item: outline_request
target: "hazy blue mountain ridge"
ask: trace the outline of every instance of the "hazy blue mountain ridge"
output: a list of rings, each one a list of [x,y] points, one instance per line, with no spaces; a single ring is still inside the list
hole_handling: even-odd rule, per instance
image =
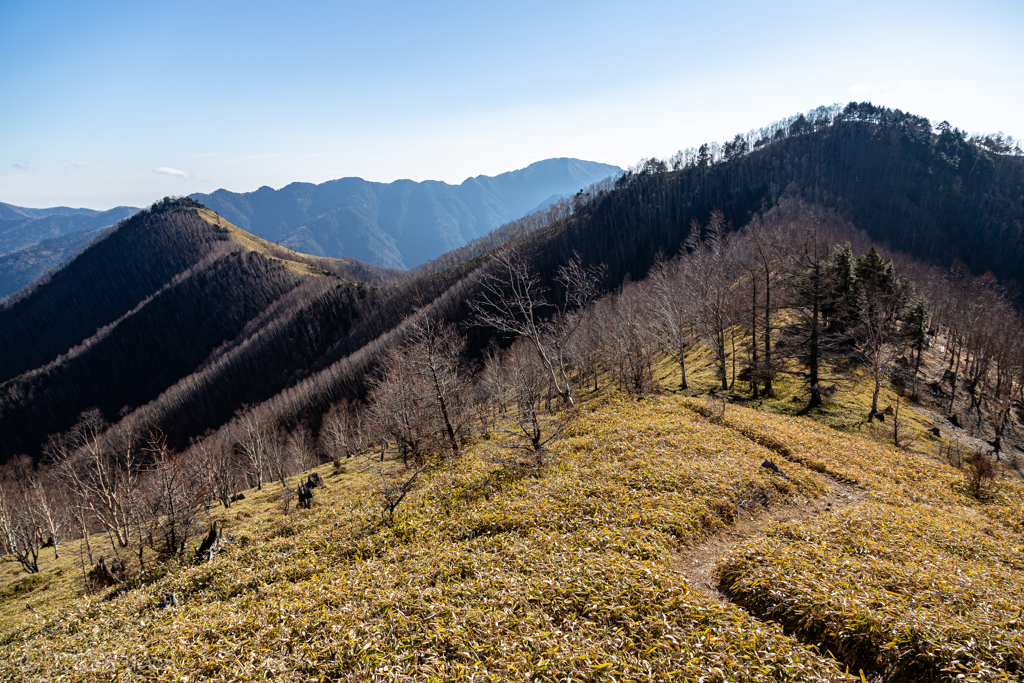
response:
[[[137,212],[138,208],[122,206],[105,211],[59,207],[47,209],[30,209],[0,203],[0,254],[4,254],[37,244],[44,240],[59,237],[73,233],[107,227]]]
[[[371,182],[358,178],[344,178],[319,184],[293,183],[278,190],[264,186],[251,193],[235,193],[224,190],[191,196],[240,227],[268,239],[286,243],[298,251],[317,255],[350,256],[372,264],[400,268],[414,267],[485,234],[500,225],[547,206],[550,202],[622,171],[617,166],[565,158],[540,161],[525,168],[491,177],[479,175],[456,185],[435,181],[400,180],[390,183]]]
[[[39,209],[20,207],[0,202],[0,299],[14,293],[59,265],[104,229],[136,213],[138,208],[122,206],[105,211],[80,208],[56,207]]]
[[[44,240],[38,243],[0,256],[0,298],[16,292],[22,288],[58,266],[73,256],[91,240],[101,234],[106,228],[89,228],[64,235]]]

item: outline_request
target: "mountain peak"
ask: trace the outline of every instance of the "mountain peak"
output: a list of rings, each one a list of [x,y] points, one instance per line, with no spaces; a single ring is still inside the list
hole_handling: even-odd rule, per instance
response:
[[[537,210],[598,181],[622,172],[617,166],[563,157],[539,161],[517,170],[493,176],[475,176],[455,185],[433,180],[418,182],[405,179],[387,183],[370,182],[359,178],[343,178],[318,184],[292,183],[278,190],[264,186],[253,192],[235,193],[220,189],[213,193],[191,195],[235,225],[273,241],[287,243],[299,251],[319,256],[349,256],[371,264],[395,268],[414,267],[485,234],[503,224]]]

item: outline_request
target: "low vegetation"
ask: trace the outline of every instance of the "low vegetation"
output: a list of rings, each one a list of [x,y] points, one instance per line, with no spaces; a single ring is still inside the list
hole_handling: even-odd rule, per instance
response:
[[[808,419],[776,416],[734,406],[712,415],[705,400],[669,396],[638,399],[613,395],[585,402],[538,468],[486,439],[423,474],[389,525],[381,516],[377,467],[402,471],[397,460],[379,463],[376,449],[343,461],[344,474],[330,464],[320,469],[328,485],[311,509],[282,514],[274,486],[224,512],[233,541],[209,564],[179,564],[131,587],[47,604],[6,627],[0,659],[16,680],[183,680],[243,680],[271,676],[285,680],[520,680],[856,680],[846,670],[902,680],[954,679],[962,671],[975,680],[1000,680],[1019,673],[1021,487],[1006,479],[990,499],[978,500],[963,492],[960,474],[942,463],[832,430]],[[691,546],[767,509],[818,501],[839,481],[862,492],[865,502],[803,522],[773,526],[765,537],[738,546],[721,564],[722,588],[746,611],[689,586],[678,569]],[[770,459],[780,465],[782,476],[761,466]],[[172,592],[179,606],[162,607]]]
[[[776,621],[809,640],[821,643],[844,661],[859,662],[885,680],[952,680],[962,674],[973,680],[1002,680],[1024,673],[1024,646],[1020,607],[1024,602],[1024,547],[1024,489],[1016,479],[1005,479],[981,499],[968,487],[961,472],[916,454],[838,434],[807,420],[772,418],[732,409],[725,422],[792,461],[864,488],[869,502],[806,522],[780,525],[761,539],[739,549],[720,564],[723,589],[737,602],[758,616]]]
[[[693,590],[673,568],[677,551],[756,507],[820,496],[824,489],[816,473],[793,471],[788,481],[759,468],[768,451],[729,428],[712,424],[674,399],[611,399],[585,408],[542,468],[501,466],[499,448],[485,441],[425,476],[390,525],[382,524],[368,460],[364,489],[344,487],[327,475],[329,489],[313,509],[256,523],[236,522],[233,543],[210,564],[178,567],[152,583],[121,592],[113,601],[100,594],[63,606],[6,634],[4,665],[26,679],[151,678],[247,679],[271,675],[286,680],[327,679],[565,680],[569,678],[655,680],[673,676],[711,680],[842,680],[842,667],[764,623]],[[161,595],[176,593],[178,608],[161,608]]]

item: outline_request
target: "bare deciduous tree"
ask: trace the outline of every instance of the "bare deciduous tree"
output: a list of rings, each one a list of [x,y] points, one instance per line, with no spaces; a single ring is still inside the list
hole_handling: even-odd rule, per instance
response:
[[[878,402],[882,381],[901,353],[905,339],[900,333],[899,320],[906,307],[909,296],[908,286],[897,277],[891,261],[883,261],[873,247],[868,253],[858,260],[855,269],[857,293],[856,297],[856,321],[863,355],[871,372],[873,383],[873,392],[869,420],[878,413]]]
[[[165,435],[156,428],[148,437],[145,449],[149,462],[144,481],[143,496],[145,503],[145,518],[142,525],[146,532],[145,542],[163,557],[178,557],[183,556],[187,539],[199,529],[199,511],[210,494],[202,485],[201,475],[197,468],[203,465],[186,454],[173,453],[168,446]],[[140,549],[139,558],[141,564],[143,555]]]
[[[469,375],[463,357],[465,339],[450,325],[425,320],[415,325],[409,342],[391,350],[382,363],[382,375],[375,383],[370,395],[370,411],[372,422],[378,431],[396,440],[403,459],[418,459],[429,450],[447,447],[457,457],[460,453],[460,443],[473,417],[469,400]]]
[[[685,259],[678,257],[668,261],[659,258],[650,275],[653,291],[653,322],[658,332],[658,339],[661,349],[678,363],[680,374],[680,390],[688,389],[685,354],[694,340],[694,320],[695,314],[692,301],[687,294],[685,286]]]
[[[529,451],[539,464],[543,464],[542,456],[547,445],[562,434],[565,423],[565,414],[544,410],[544,401],[550,380],[546,367],[536,353],[535,348],[524,340],[518,340],[508,352],[505,362],[509,392],[513,405],[507,421],[512,426],[500,430],[507,437],[504,441],[504,446]]]
[[[715,355],[721,388],[726,391],[730,388],[727,369],[728,342],[727,331],[734,321],[732,296],[737,274],[732,251],[732,242],[727,234],[724,218],[720,212],[716,211],[711,214],[702,240],[700,226],[694,222],[686,246],[689,251],[683,258],[684,290],[694,305],[694,322],[699,335],[710,345]]]
[[[0,472],[0,548],[6,554],[12,555],[27,573],[39,573],[38,557],[43,543],[42,535],[43,531],[38,509],[34,506],[32,486],[29,481],[33,476],[31,460],[26,456],[21,456],[5,464]]]
[[[649,282],[626,282],[616,295],[607,297],[597,303],[598,313],[604,332],[606,352],[606,365],[614,371],[622,388],[633,393],[640,394],[654,390],[653,367],[657,335],[652,312],[654,296]]]
[[[460,454],[460,441],[466,428],[472,419],[471,407],[468,400],[469,376],[464,360],[465,340],[451,325],[426,320],[416,326],[412,339],[407,348],[407,357],[413,372],[426,386],[426,390],[438,429],[442,432],[449,448],[457,458]]]
[[[239,450],[248,462],[256,479],[256,489],[261,490],[268,476],[272,476],[278,452],[278,420],[269,408],[262,406],[244,406],[237,414],[236,437]]]
[[[226,508],[230,507],[232,495],[239,489],[238,474],[238,464],[231,447],[221,436],[209,434],[203,440],[193,443],[189,450],[191,459],[200,467],[205,480],[209,496],[218,501]]]
[[[296,470],[302,472],[322,464],[317,454],[317,444],[312,432],[307,425],[299,425],[288,434],[285,445],[285,456],[286,468],[290,471]]]
[[[570,407],[575,404],[568,354],[570,341],[580,326],[590,302],[596,297],[604,268],[584,268],[576,257],[560,268],[556,280],[560,292],[554,304],[548,299],[548,289],[520,252],[507,247],[497,251],[488,273],[481,281],[483,292],[478,300],[470,302],[477,324],[526,339],[533,345],[547,372],[558,396]]]
[[[380,376],[371,382],[371,389],[369,397],[369,421],[374,433],[381,435],[387,440],[394,439],[403,462],[418,461],[430,449],[433,434],[431,414],[424,391],[423,384],[408,362],[403,348],[394,348],[385,353],[381,363]]]
[[[355,453],[363,449],[366,444],[364,422],[364,412],[352,401],[346,399],[333,406],[325,416],[321,428],[320,437],[323,450],[334,463],[338,464],[342,456],[349,458]]]

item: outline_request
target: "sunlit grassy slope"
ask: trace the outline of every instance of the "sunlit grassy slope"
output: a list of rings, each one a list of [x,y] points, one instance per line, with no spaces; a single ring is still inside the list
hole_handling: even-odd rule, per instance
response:
[[[384,526],[369,488],[376,476],[372,460],[362,459],[362,473],[331,476],[314,509],[284,515],[268,490],[229,512],[235,541],[213,563],[176,568],[151,583],[108,600],[102,595],[45,603],[26,593],[45,617],[28,614],[6,629],[0,648],[0,668],[11,680],[248,680],[269,677],[285,680],[781,680],[847,680],[846,665],[905,679],[953,678],[961,666],[987,680],[1019,675],[1022,489],[1010,480],[985,502],[965,495],[958,472],[931,460],[829,429],[811,421],[729,406],[721,419],[702,417],[703,400],[672,396],[637,400],[610,396],[587,403],[540,469],[508,470],[496,464],[497,446],[483,440],[461,459],[434,469],[399,510],[393,527]],[[721,562],[723,587],[751,613],[690,587],[677,568],[692,544],[770,506],[797,505],[822,497],[837,480],[861,488],[866,502],[803,522],[770,527],[767,537],[743,543]],[[160,608],[159,595],[175,591],[182,605],[176,609]],[[789,479],[768,473],[760,464],[769,457],[781,464]],[[765,616],[805,639],[801,643]]]
[[[207,222],[226,232],[229,238],[247,249],[267,256],[281,262],[288,268],[299,273],[319,276],[329,274],[299,260],[287,258],[291,255],[300,256],[297,252],[272,243],[237,227],[209,209],[200,208],[195,211]]]
[[[882,674],[902,680],[932,680],[966,675],[971,680],[1000,680],[1024,676],[1024,634],[1021,610],[1024,600],[1024,490],[1016,479],[1003,479],[980,500],[966,493],[962,473],[917,455],[843,435],[804,419],[767,419],[763,414],[731,409],[724,422],[769,447],[788,460],[866,488],[868,502],[809,522],[775,527],[763,539],[738,549],[719,564],[724,589],[752,612],[781,623],[851,661],[863,662]]]

